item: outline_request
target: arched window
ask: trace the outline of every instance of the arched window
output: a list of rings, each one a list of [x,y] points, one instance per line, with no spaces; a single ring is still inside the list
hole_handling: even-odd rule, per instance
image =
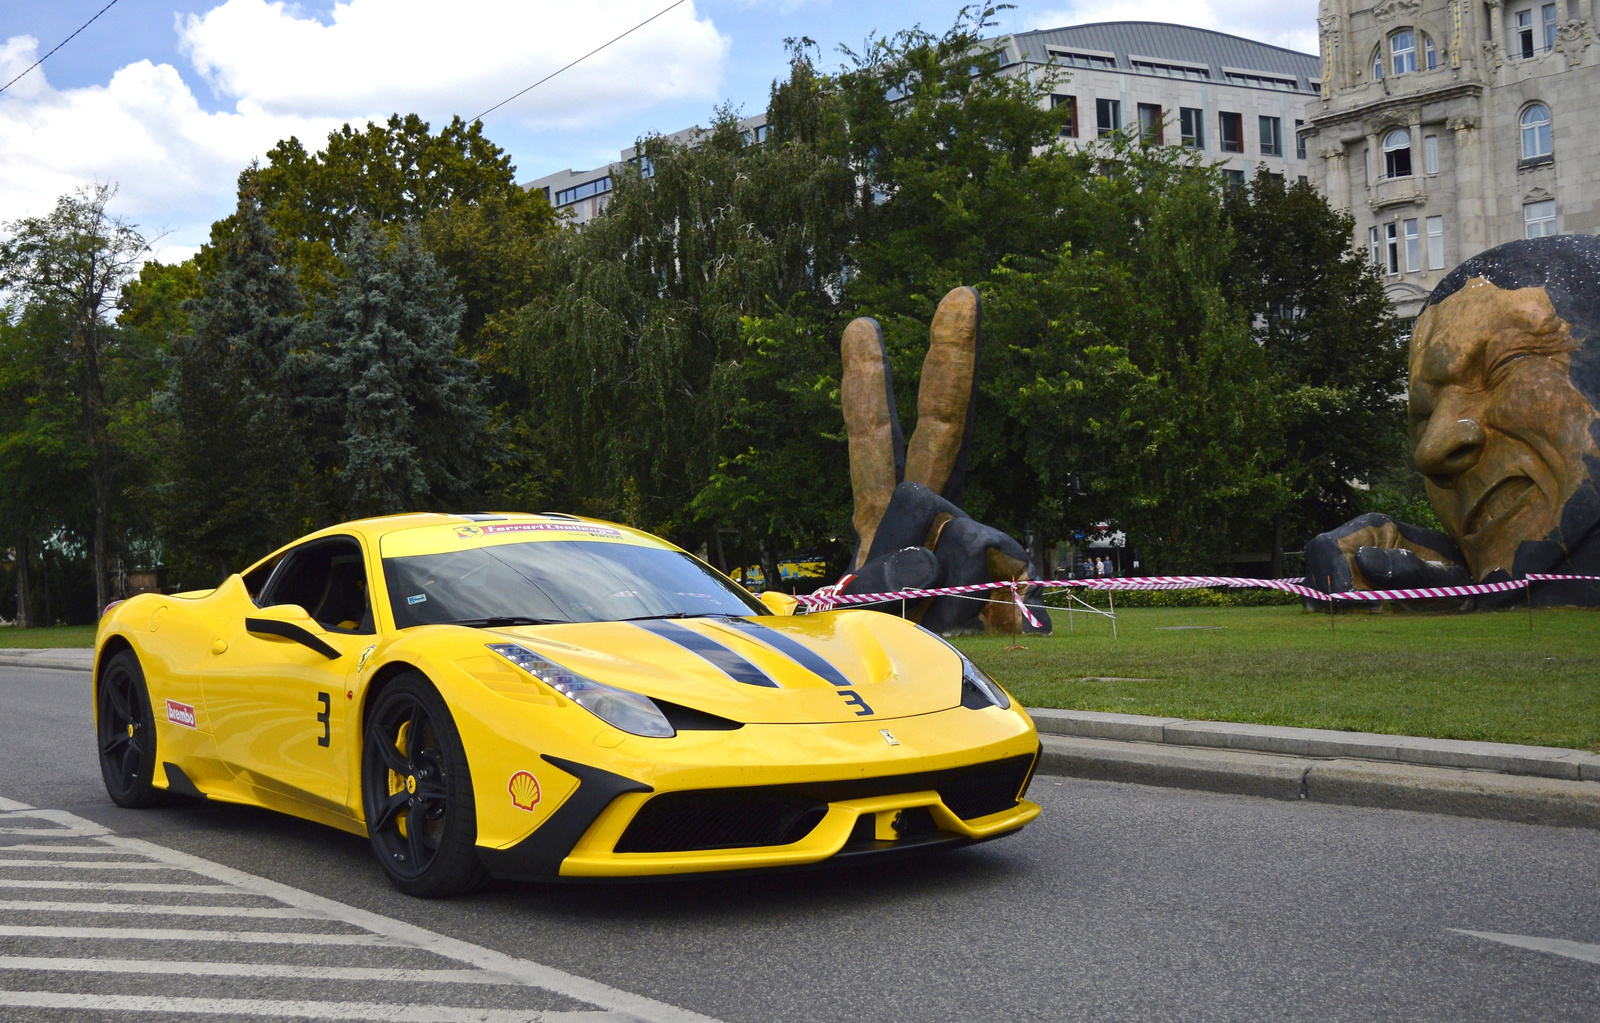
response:
[[[1410,29],[1403,29],[1393,34],[1390,39],[1391,62],[1394,74],[1399,75],[1417,71],[1417,56],[1416,33]]]
[[[1385,176],[1389,178],[1408,177],[1412,175],[1411,149],[1410,133],[1405,129],[1394,129],[1385,136],[1382,146],[1385,160]]]
[[[1372,73],[1372,77],[1374,81],[1381,80],[1384,76],[1385,55],[1383,46],[1381,44],[1374,49],[1371,63]]]
[[[1541,104],[1536,103],[1525,109],[1520,117],[1522,159],[1527,160],[1551,156],[1552,152],[1551,117],[1548,108]]]
[[[1433,70],[1437,68],[1437,53],[1433,41],[1426,33],[1421,33],[1424,51],[1424,63],[1427,70]]]

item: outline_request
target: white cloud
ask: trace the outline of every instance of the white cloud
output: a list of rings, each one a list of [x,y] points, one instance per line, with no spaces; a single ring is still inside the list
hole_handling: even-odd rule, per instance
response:
[[[181,258],[206,239],[211,221],[231,210],[238,171],[290,134],[316,149],[337,125],[415,111],[437,124],[455,112],[470,117],[661,9],[659,0],[455,0],[354,0],[336,5],[325,22],[298,15],[298,8],[255,0],[229,0],[178,25],[180,47],[230,110],[207,112],[173,66],[142,60],[116,70],[104,85],[57,90],[40,67],[0,95],[0,221],[45,212],[59,196],[89,182],[116,182],[120,191],[113,208],[151,234],[170,227],[160,258]],[[729,41],[687,3],[494,115],[529,125],[592,125],[666,101],[715,97]],[[17,35],[0,44],[0,81],[7,80],[38,58],[38,39]]]
[[[281,114],[344,116],[350,111],[414,110],[427,114],[472,116],[660,11],[661,0],[460,0],[446,5],[433,0],[355,0],[336,4],[325,21],[299,16],[281,1],[229,0],[201,15],[189,15],[180,25],[181,48],[218,92]],[[689,3],[674,9],[502,110],[529,125],[590,123],[609,114],[669,100],[714,98],[729,41]]]
[[[1130,0],[1112,0],[1108,3],[1075,0],[1068,4],[1039,11],[1027,19],[1029,29],[1044,29],[1084,23],[1128,20],[1166,22],[1216,30],[1311,54],[1318,54],[1315,0]]]

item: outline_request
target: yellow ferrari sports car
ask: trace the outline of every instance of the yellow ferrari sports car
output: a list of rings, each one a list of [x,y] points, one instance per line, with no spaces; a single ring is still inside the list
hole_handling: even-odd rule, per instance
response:
[[[793,598],[769,593],[759,600],[693,556],[654,536],[619,525],[560,514],[406,514],[347,523],[306,536],[209,591],[134,596],[107,609],[96,639],[95,707],[101,766],[109,794],[120,806],[149,806],[177,795],[271,808],[368,836],[382,869],[401,890],[426,897],[466,891],[488,876],[538,880],[627,878],[797,866],[952,847],[1014,833],[1040,812],[1024,798],[1040,749],[1033,722],[988,676],[944,640],[899,617],[861,609],[797,615]]]

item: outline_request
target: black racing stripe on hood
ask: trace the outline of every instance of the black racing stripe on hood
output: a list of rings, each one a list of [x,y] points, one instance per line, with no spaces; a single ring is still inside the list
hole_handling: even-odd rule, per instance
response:
[[[836,687],[849,687],[853,683],[833,665],[819,654],[784,633],[747,619],[729,617],[721,620],[723,624],[733,627],[784,654]]]
[[[738,682],[764,687],[779,688],[778,683],[753,664],[729,648],[702,634],[668,621],[641,621],[633,624],[700,656]]]

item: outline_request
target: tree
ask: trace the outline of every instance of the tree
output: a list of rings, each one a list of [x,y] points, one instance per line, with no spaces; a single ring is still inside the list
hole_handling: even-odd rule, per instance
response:
[[[106,211],[115,191],[110,185],[96,185],[59,198],[51,214],[19,220],[7,226],[9,237],[0,244],[0,284],[28,307],[26,318],[52,342],[45,361],[69,383],[77,402],[78,428],[87,453],[86,484],[91,512],[92,569],[96,604],[101,608],[111,599],[107,565],[114,502],[129,462],[126,450],[118,445],[112,427],[121,403],[133,396],[116,391],[123,358],[138,359],[141,353],[122,351],[119,334],[108,320],[124,284],[133,277],[149,246],[135,228]]]
[[[304,430],[295,414],[285,368],[303,305],[280,243],[267,222],[255,166],[240,175],[239,198],[235,213],[213,233],[211,245],[198,273],[199,296],[180,307],[191,328],[171,338],[169,379],[156,404],[162,416],[163,479],[156,490],[162,505],[162,537],[181,576],[228,574],[298,534],[310,518]]]
[[[1229,297],[1251,313],[1255,337],[1270,360],[1285,417],[1285,441],[1281,471],[1299,496],[1274,523],[1273,548],[1276,573],[1286,529],[1309,535],[1326,530],[1366,510],[1367,495],[1356,484],[1371,485],[1377,476],[1415,477],[1404,438],[1405,354],[1401,326],[1393,316],[1376,271],[1351,245],[1353,218],[1333,209],[1308,183],[1285,186],[1283,178],[1262,168],[1248,189],[1229,190],[1224,208],[1236,241],[1226,280]]]
[[[454,351],[463,304],[454,294],[450,279],[427,252],[415,224],[387,233],[358,222],[347,239],[338,289],[321,303],[299,332],[298,405],[317,424],[313,452],[318,478],[330,481],[324,503],[340,519],[429,508],[462,500],[473,492],[489,442],[486,415],[476,396],[480,376],[474,363]]]
[[[743,340],[743,318],[788,313],[829,320],[844,277],[854,186],[849,170],[806,145],[775,140],[757,145],[743,137],[733,112],[723,110],[709,131],[689,145],[654,137],[640,142],[652,176],[631,168],[615,177],[607,212],[580,232],[568,231],[548,239],[548,288],[523,310],[511,351],[528,384],[530,405],[543,420],[542,453],[566,503],[677,537],[689,545],[716,523],[749,529],[770,546],[780,541],[758,517],[730,523],[734,503],[709,501],[692,506],[721,461],[747,448],[809,443],[818,436],[815,427],[784,437],[792,420],[763,423],[753,438],[747,426],[724,430],[739,402],[740,360],[761,356]]]

